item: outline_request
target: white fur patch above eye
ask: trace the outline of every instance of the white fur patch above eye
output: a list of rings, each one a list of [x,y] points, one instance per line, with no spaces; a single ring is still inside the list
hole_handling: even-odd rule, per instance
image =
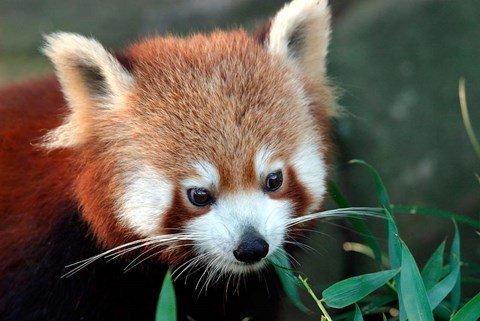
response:
[[[305,186],[312,197],[314,201],[312,205],[308,210],[316,209],[321,203],[326,190],[325,181],[327,174],[327,168],[322,155],[316,143],[307,138],[303,141],[295,155],[292,162],[299,179]]]
[[[118,214],[119,219],[125,223],[129,228],[143,236],[151,236],[158,235],[161,219],[163,214],[171,205],[173,193],[173,185],[167,180],[156,170],[148,165],[132,173],[127,174],[123,182],[124,188],[124,192],[120,198],[120,204]]]
[[[272,150],[264,146],[258,150],[258,151],[255,157],[255,170],[258,178],[263,177],[275,171],[282,169],[284,166],[284,162],[280,160],[273,160],[273,154]]]
[[[186,179],[182,181],[183,188],[203,187],[207,188],[211,186],[218,188],[220,182],[218,170],[212,164],[207,161],[199,161],[193,163],[193,167],[199,177],[191,177]]]

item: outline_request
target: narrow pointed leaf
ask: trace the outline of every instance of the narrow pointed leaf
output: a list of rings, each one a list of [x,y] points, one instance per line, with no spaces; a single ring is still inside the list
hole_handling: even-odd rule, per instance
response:
[[[362,313],[358,305],[355,305],[355,311],[354,320],[352,321],[363,321]]]
[[[402,264],[402,248],[399,237],[398,230],[393,217],[389,211],[385,210],[386,215],[388,220],[387,223],[387,227],[388,249],[390,261],[390,267],[394,269],[400,268]],[[406,316],[402,293],[400,278],[401,275],[397,275],[394,280],[395,280],[396,287],[398,295],[399,309],[399,321],[405,321],[407,317]]]
[[[422,270],[421,275],[427,290],[431,289],[442,277],[442,269],[443,261],[445,246],[445,242],[442,242],[429,259]]]
[[[381,287],[398,273],[400,270],[386,270],[384,271],[361,275],[343,280],[334,284],[322,292],[323,298],[327,305],[334,308],[342,308],[359,301],[375,290]]]
[[[291,301],[297,308],[303,312],[309,312],[309,310],[301,301],[298,291],[297,287],[298,283],[297,279],[293,273],[293,269],[291,265],[287,255],[284,249],[282,247],[276,254],[272,256],[271,262],[273,265],[282,285],[283,289],[288,297]]]
[[[430,305],[431,310],[435,309],[447,296],[454,288],[458,279],[460,272],[460,262],[457,260],[453,260],[455,261],[450,264],[454,264],[453,268],[447,276],[428,291],[428,297]]]
[[[393,217],[390,212],[386,209],[387,223],[387,227],[388,249],[390,261],[391,268],[394,269],[401,267],[402,251],[402,247],[400,242],[398,230]]]
[[[332,181],[328,181],[328,191],[329,195],[332,199],[337,205],[338,206],[342,208],[346,208],[351,207],[351,204],[341,192],[337,185]]]
[[[407,247],[405,243],[402,242],[402,263],[400,277],[401,294],[407,319],[413,321],[434,321],[433,315],[429,305],[427,294],[421,277],[420,272],[414,259]]]
[[[460,253],[460,238],[458,228],[456,222],[454,221],[455,234],[453,239],[450,254],[450,267],[452,271],[455,267],[455,264],[461,260]],[[461,288],[461,273],[459,270],[457,279],[453,289],[451,293],[451,304],[453,311],[457,310],[460,304]]]
[[[396,293],[388,293],[390,294],[385,294],[375,298],[370,301],[363,306],[362,311],[366,314],[370,314],[375,312],[389,304],[398,300],[397,295]]]
[[[480,294],[479,292],[476,296],[469,301],[455,314],[451,320],[452,321],[477,321],[480,317]]]
[[[441,320],[450,320],[450,319],[452,315],[452,310],[448,301],[444,300],[434,309],[434,313],[435,317],[437,317]]]
[[[156,312],[155,321],[177,321],[176,300],[173,282],[170,269],[169,269],[166,274],[164,278],[157,306]]]
[[[425,215],[432,216],[440,218],[448,218],[453,219],[458,222],[468,225],[476,229],[480,229],[480,220],[474,219],[461,215],[455,213],[437,209],[433,208],[421,207],[409,205],[392,205],[392,207],[395,211],[395,213],[405,213],[415,215]]]
[[[391,208],[391,204],[386,189],[380,176],[373,166],[372,166],[368,163],[362,160],[353,160],[349,163],[356,164],[360,164],[366,166],[371,174],[373,176],[377,192],[381,205],[392,213]]]
[[[387,319],[384,313],[383,315],[383,321],[387,321]]]

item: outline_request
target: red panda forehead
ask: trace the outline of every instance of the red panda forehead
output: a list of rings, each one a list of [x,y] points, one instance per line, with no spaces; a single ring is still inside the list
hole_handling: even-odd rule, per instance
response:
[[[138,137],[136,143],[149,162],[156,163],[162,168],[169,168],[166,174],[171,179],[192,175],[192,164],[205,161],[213,165],[218,171],[224,187],[255,184],[254,165],[256,154],[262,146],[267,146],[279,157],[286,158],[294,152],[300,138],[313,122],[307,112],[308,102],[302,90],[301,79],[295,79],[294,73],[272,56],[261,46],[243,32],[234,32],[216,32],[209,36],[199,35],[187,39],[167,38],[154,38],[134,46],[130,51],[134,61],[135,90],[131,98],[130,121],[132,125],[130,137]]]

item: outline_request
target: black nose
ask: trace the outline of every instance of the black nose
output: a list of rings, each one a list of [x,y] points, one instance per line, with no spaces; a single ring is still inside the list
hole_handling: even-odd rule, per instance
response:
[[[241,241],[237,248],[233,252],[235,258],[239,261],[247,263],[253,263],[259,261],[267,255],[269,248],[268,244],[257,231],[248,231],[242,236]]]

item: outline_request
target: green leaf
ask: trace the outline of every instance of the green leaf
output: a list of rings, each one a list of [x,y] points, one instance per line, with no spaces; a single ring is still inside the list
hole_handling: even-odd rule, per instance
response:
[[[460,273],[460,262],[454,258],[454,262],[450,262],[453,264],[453,267],[448,275],[441,281],[433,286],[428,292],[428,297],[430,305],[431,310],[435,309],[447,296],[455,287],[459,277]]]
[[[373,176],[378,196],[381,204],[384,208],[389,210],[391,214],[392,213],[390,200],[389,199],[386,189],[380,176],[373,166],[362,160],[351,160],[350,163],[355,164],[360,164],[366,166],[371,174]]]
[[[421,274],[424,283],[427,290],[431,289],[442,277],[442,269],[443,259],[445,247],[445,242],[442,242],[429,259],[422,270]]]
[[[271,262],[279,278],[283,288],[286,294],[294,305],[300,310],[305,313],[310,311],[301,301],[298,291],[297,287],[298,283],[297,279],[293,273],[293,269],[288,259],[286,251],[282,248],[272,255]]]
[[[356,303],[355,305],[355,311],[354,320],[352,321],[363,321],[362,313],[358,305]]]
[[[406,244],[402,242],[402,261],[400,277],[401,294],[407,319],[413,321],[434,321],[433,315],[429,303],[425,287],[416,263]]]
[[[399,237],[398,229],[396,225],[393,217],[390,212],[386,209],[387,223],[387,227],[388,249],[390,261],[391,268],[395,269],[401,267],[402,252],[402,248]]]
[[[323,299],[330,307],[337,308],[342,308],[359,301],[375,290],[381,287],[396,275],[400,270],[386,270],[379,272],[366,274],[350,278],[337,282],[322,292]]]
[[[414,206],[410,205],[392,205],[392,207],[395,211],[395,213],[406,213],[416,215],[416,214],[432,216],[440,218],[448,218],[453,219],[458,222],[468,225],[476,229],[480,229],[480,221],[451,212],[446,211],[432,208]]]
[[[338,206],[342,208],[346,208],[351,207],[350,203],[342,193],[338,187],[333,181],[329,180],[328,183],[328,192],[330,196]]]
[[[387,319],[384,313],[383,315],[383,321],[387,321]]]
[[[366,314],[370,314],[376,312],[383,307],[393,302],[397,301],[397,294],[395,293],[391,293],[387,294],[383,294],[375,298],[374,298],[363,306],[362,311]]]
[[[401,267],[402,263],[402,248],[399,237],[398,230],[393,217],[389,211],[385,210],[386,215],[388,220],[387,223],[388,252],[389,252],[390,264],[391,268],[397,269]],[[406,321],[405,306],[404,308],[403,298],[401,294],[401,287],[400,276],[402,275],[397,275],[394,280],[397,288],[399,305],[399,321]]]
[[[177,321],[176,300],[174,287],[170,268],[166,274],[164,278],[157,306],[156,312],[155,321]]]
[[[443,302],[442,302],[435,308],[434,313],[435,317],[441,320],[450,320],[450,319],[452,315],[452,311],[449,302],[444,300]]]
[[[362,238],[367,245],[372,249],[376,261],[381,268],[383,268],[382,260],[381,249],[378,242],[376,238],[368,227],[363,220],[353,217],[348,217],[347,219],[353,227]],[[335,201],[338,206],[342,208],[347,208],[352,206],[348,201],[343,195],[337,186],[333,181],[329,181],[328,188],[329,194],[331,198]]]
[[[452,321],[477,321],[480,317],[480,294],[479,292],[476,296],[469,301],[455,314],[451,320]]]
[[[451,270],[454,270],[456,265],[454,264],[459,264],[461,259],[460,254],[460,240],[458,228],[456,222],[454,221],[455,232],[450,252],[450,266]],[[453,289],[451,293],[451,304],[453,311],[457,310],[460,304],[461,288],[461,274],[459,270],[456,282]]]

